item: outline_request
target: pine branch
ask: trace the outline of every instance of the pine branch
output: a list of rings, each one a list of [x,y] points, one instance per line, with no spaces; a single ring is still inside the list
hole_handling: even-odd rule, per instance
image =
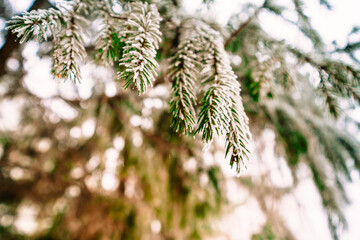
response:
[[[128,18],[126,17],[112,14],[110,16],[115,19],[122,20],[128,20]]]
[[[153,84],[157,75],[156,70],[158,64],[155,59],[156,51],[159,47],[159,44],[161,40],[161,32],[159,31],[160,17],[155,5],[150,5],[137,2],[131,4],[131,12],[128,19],[124,23],[124,28],[129,30],[126,30],[122,33],[125,40],[125,47],[123,48],[124,54],[120,62],[120,66],[126,67],[123,71],[119,72],[119,79],[124,79],[125,81],[124,88],[128,88],[133,83],[137,89],[139,94],[146,92],[147,88]]]
[[[340,113],[339,111],[340,109],[337,102],[335,97],[330,92],[327,86],[326,85],[323,75],[320,71],[319,73],[320,80],[319,89],[321,90],[325,97],[325,101],[328,107],[330,113],[336,118],[338,117]]]
[[[195,84],[198,73],[198,69],[201,64],[198,60],[198,55],[195,53],[200,51],[199,41],[199,37],[196,31],[195,32],[193,26],[190,21],[185,21],[181,29],[180,43],[175,56],[173,58],[169,73],[170,78],[173,80],[171,97],[169,102],[170,106],[170,112],[173,116],[171,126],[178,132],[188,134],[191,132],[196,122],[196,115],[194,107],[196,100]]]
[[[331,111],[337,115],[335,112],[337,108],[335,103],[336,101],[334,94],[330,94],[330,90],[339,95],[343,97],[352,98],[360,103],[360,94],[358,91],[360,84],[360,71],[351,66],[344,63],[338,61],[334,61],[326,60],[319,63],[317,62],[309,56],[294,48],[288,46],[287,49],[292,53],[300,60],[310,64],[312,66],[318,71],[320,79],[320,83],[319,87],[320,89],[326,97],[326,101]]]
[[[234,73],[231,68],[229,59],[224,47],[220,34],[205,24],[199,24],[202,29],[203,40],[207,42],[208,50],[204,53],[205,61],[204,71],[202,72],[205,76],[202,83],[208,86],[202,101],[202,106],[199,113],[198,126],[196,133],[201,133],[203,138],[206,143],[210,143],[213,139],[215,134],[220,135],[227,134],[226,156],[232,149],[230,164],[237,163],[236,171],[240,172],[240,165],[244,159],[249,159],[249,150],[248,146],[251,135],[248,128],[248,120],[243,107],[240,95],[240,85]]]
[[[5,68],[6,60],[12,53],[15,50],[20,46],[20,42],[16,42],[16,36],[12,34],[7,34],[5,42],[3,46],[1,47],[0,52],[0,59],[2,59],[0,62],[0,76],[2,76],[5,72]],[[29,11],[35,10],[40,8],[42,7],[43,8],[47,7],[46,4],[49,1],[45,0],[36,0],[30,8]]]
[[[18,35],[16,36],[20,39],[20,43],[31,40],[41,41],[47,39],[50,32],[54,39],[53,71],[56,76],[60,78],[69,78],[75,82],[80,81],[80,76],[79,67],[76,59],[84,60],[86,56],[86,52],[84,46],[84,42],[81,33],[84,30],[80,28],[81,22],[87,22],[82,16],[77,13],[84,10],[87,6],[80,3],[72,5],[72,10],[66,10],[66,8],[61,8],[61,10],[52,9],[43,10],[43,9],[26,12],[21,16],[15,16],[12,20],[8,21],[11,25],[7,28]]]
[[[110,65],[111,66],[122,57],[122,50],[124,43],[119,37],[117,32],[112,25],[111,19],[104,19],[102,25],[101,23],[102,28],[99,33],[97,38],[94,43],[96,52],[95,58],[101,63]]]
[[[48,32],[50,32],[54,35],[59,31],[61,26],[60,22],[63,17],[63,13],[60,11],[52,8],[47,10],[41,9],[37,10],[33,10],[30,12],[26,12],[21,16],[16,16],[7,22],[11,25],[6,28],[16,34],[18,39],[20,39],[20,43],[31,40],[40,41],[45,40],[46,42]]]
[[[333,239],[338,239],[338,235],[337,231],[340,224],[342,224],[344,228],[347,226],[347,222],[344,216],[336,202],[336,197],[334,196],[334,192],[329,189],[331,189],[326,183],[326,176],[320,167],[316,165],[315,161],[313,157],[309,155],[308,157],[310,161],[309,165],[317,188],[320,194],[322,199],[322,203],[326,211],[328,219],[328,225],[330,229],[331,233]]]
[[[312,28],[309,17],[304,13],[304,2],[301,0],[293,0],[294,6],[295,4],[295,9],[298,15],[298,19],[297,23],[294,23],[304,35],[310,39],[315,47],[321,49],[323,45],[322,39],[316,30]]]
[[[229,105],[231,104],[231,100],[228,94],[228,88],[227,84],[215,80],[216,83],[209,87],[204,96],[202,100],[202,105],[200,110],[198,124],[199,126],[195,133],[202,133],[202,139],[204,139],[206,143],[212,143],[214,136],[214,132],[218,135],[223,135],[229,132],[228,125],[229,127],[230,118]]]
[[[250,141],[251,137],[249,128],[248,123],[248,119],[244,112],[241,102],[237,103],[233,101],[239,101],[241,101],[241,98],[232,99],[233,103],[231,108],[232,118],[230,124],[229,132],[227,136],[226,151],[225,155],[227,156],[232,148],[232,153],[231,157],[230,162],[232,168],[235,162],[236,165],[236,171],[240,173],[240,164],[244,164],[244,161],[249,159],[251,154],[248,148]]]
[[[88,0],[91,2],[89,7],[94,7],[94,10],[97,10],[103,12],[107,17],[112,18],[118,20],[128,20],[128,18],[127,16],[123,14],[121,15],[117,15],[112,12],[110,3],[107,1],[100,1]]]
[[[333,7],[332,6],[327,0],[320,0],[320,4],[324,6],[329,10],[332,10]]]
[[[333,237],[336,239],[336,233],[339,227],[346,226],[346,221],[341,207],[343,203],[347,203],[348,199],[343,185],[344,177],[351,182],[351,175],[348,167],[349,161],[353,162],[355,167],[359,166],[359,154],[357,150],[359,147],[355,140],[341,129],[334,127],[333,123],[330,124],[322,111],[315,111],[314,106],[310,104],[314,96],[310,93],[314,92],[311,85],[301,90],[302,98],[290,104],[287,99],[292,93],[286,93],[286,97],[266,103],[267,115],[276,127],[277,133],[288,145],[286,148],[292,148],[291,152],[286,149],[287,153],[300,153],[304,154],[304,159],[308,165],[313,175],[314,182],[320,194],[324,207],[329,219],[329,226],[332,230]],[[301,144],[300,139],[296,140],[296,135],[305,137],[305,142]],[[307,142],[312,144],[304,144]],[[304,148],[301,146],[309,146]]]
[[[228,134],[229,130],[231,99],[229,93],[231,86],[227,78],[232,76],[227,76],[222,70],[221,61],[223,60],[219,54],[219,49],[224,45],[219,39],[220,37],[218,33],[205,24],[201,24],[202,29],[201,29],[203,41],[207,42],[208,48],[205,54],[205,63],[202,73],[205,77],[203,80],[203,84],[208,85],[204,96],[202,99],[198,122],[198,128],[195,133],[202,133],[202,138],[207,143],[212,143],[215,134],[220,135]]]
[[[230,36],[225,42],[224,46],[225,46],[226,49],[232,41],[234,41],[237,36],[248,26],[251,22],[259,13],[264,7],[265,9],[266,4],[268,4],[268,0],[266,0],[261,6],[256,9],[252,16],[248,17],[248,19],[238,27],[238,29],[233,32]]]
[[[75,82],[80,82],[81,77],[79,67],[78,60],[85,61],[86,55],[86,51],[84,45],[84,41],[82,35],[84,31],[81,26],[86,24],[88,21],[78,14],[80,11],[85,10],[78,4],[73,6],[73,10],[64,17],[66,23],[66,27],[55,37],[54,43],[53,66],[53,71],[55,75],[59,78],[69,79]]]

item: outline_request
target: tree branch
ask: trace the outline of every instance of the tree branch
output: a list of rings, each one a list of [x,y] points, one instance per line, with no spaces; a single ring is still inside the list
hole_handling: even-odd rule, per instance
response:
[[[112,18],[120,20],[126,20],[129,18],[117,15],[110,14],[109,16]]]
[[[6,41],[2,48],[0,50],[0,76],[4,75],[6,71],[5,72],[6,61],[11,55],[20,45],[20,43],[15,41],[17,38],[15,34],[11,34],[9,31],[6,37]],[[45,4],[48,3],[48,0],[35,0],[33,4],[29,9],[28,11],[39,9],[44,7]]]
[[[239,26],[237,30],[233,32],[230,36],[225,42],[224,46],[225,48],[241,33],[249,24],[253,19],[257,16],[261,9],[263,9],[267,1],[265,1],[260,7],[255,10],[254,14],[247,19],[247,21],[246,21]]]

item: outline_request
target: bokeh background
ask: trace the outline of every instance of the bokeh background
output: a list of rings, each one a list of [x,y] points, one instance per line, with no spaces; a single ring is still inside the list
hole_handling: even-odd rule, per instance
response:
[[[177,135],[171,130],[168,103],[171,85],[165,75],[167,64],[165,59],[161,63],[159,78],[151,91],[141,96],[130,90],[124,91],[121,83],[115,81],[116,72],[91,60],[81,65],[82,79],[81,84],[54,78],[51,73],[51,42],[38,43],[33,41],[20,45],[5,29],[9,18],[26,10],[55,6],[60,1],[34,0],[1,0],[0,8],[0,137],[0,239],[245,239],[331,239],[327,211],[312,169],[302,157],[300,149],[295,164],[288,160],[286,144],[279,133],[279,126],[267,124],[266,115],[258,113],[265,107],[281,105],[281,101],[253,103],[249,91],[243,90],[244,104],[250,118],[250,128],[254,135],[252,146],[253,157],[237,175],[224,158],[224,139],[219,137],[208,151],[202,151],[202,139]],[[351,41],[359,41],[359,35],[349,35],[354,26],[360,26],[360,2],[355,0],[332,1],[332,11],[327,10],[316,1],[308,0],[306,6],[306,13],[311,19],[314,27],[322,37],[328,52]],[[212,19],[225,28],[235,13],[239,22],[245,21],[262,1],[250,1],[255,6],[248,8],[248,1],[234,0],[216,1],[209,6],[198,0],[185,0],[181,12]],[[360,173],[349,163],[349,174],[352,180],[343,186],[348,200],[339,204],[348,224],[346,228],[336,230],[342,240],[360,239]],[[315,51],[310,41],[292,24],[266,11],[259,14],[255,22],[274,39],[283,40],[307,53]],[[360,110],[342,102],[343,115],[335,122],[329,118],[339,131],[360,141]],[[311,66],[294,62],[293,67],[304,78],[316,81],[317,74]],[[317,99],[303,88],[293,94],[303,105],[303,111]],[[326,163],[320,161],[324,170],[329,188],[333,187],[334,176]],[[94,21],[89,28],[89,34],[86,41],[90,49],[99,22]],[[291,1],[276,1],[290,9],[285,13],[288,19],[296,19]],[[231,58],[235,68],[241,69],[243,56],[234,53]],[[332,57],[354,65],[352,59],[341,53],[335,53]],[[266,67],[267,53],[255,52],[256,58]],[[121,11],[121,6],[114,4],[114,11]],[[314,157],[322,157],[314,150]],[[354,55],[359,59],[359,51]],[[283,108],[289,112],[294,110]]]

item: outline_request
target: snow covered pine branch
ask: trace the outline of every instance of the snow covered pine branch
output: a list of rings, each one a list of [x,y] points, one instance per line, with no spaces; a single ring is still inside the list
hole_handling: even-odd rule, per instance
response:
[[[204,55],[205,63],[203,71],[203,83],[206,87],[206,91],[203,98],[199,116],[197,132],[201,133],[204,140],[209,143],[213,140],[214,132],[218,135],[227,134],[226,155],[232,150],[230,162],[232,167],[235,162],[237,172],[239,172],[241,163],[250,158],[249,144],[251,136],[248,126],[248,119],[244,111],[242,100],[240,94],[240,85],[231,67],[229,59],[224,47],[223,39],[219,33],[205,24],[199,24],[199,31],[202,35],[202,40],[204,41],[206,51]]]
[[[120,66],[124,66],[124,70],[119,73],[119,78],[125,80],[125,88],[129,87],[131,83],[134,83],[140,94],[146,92],[148,86],[152,86],[152,82],[155,81],[156,74],[156,68],[159,66],[155,59],[156,51],[159,47],[159,43],[161,42],[161,32],[159,31],[160,17],[155,5],[151,5],[138,3],[131,4],[131,12],[125,24],[125,30],[123,34],[126,46],[123,48],[124,54],[120,62]]]
[[[136,2],[128,5],[129,11],[123,13],[126,17],[118,17],[112,20],[107,19],[113,17],[111,10],[106,8],[106,4],[101,1],[97,1],[89,0],[91,4],[87,4],[76,1],[71,3],[70,6],[62,7],[58,10],[53,9],[32,11],[16,17],[9,21],[10,26],[7,28],[17,35],[21,43],[30,40],[34,40],[38,41],[47,40],[49,34],[53,35],[54,42],[54,51],[53,58],[54,60],[53,71],[56,76],[64,79],[69,78],[74,81],[79,81],[80,79],[78,60],[85,61],[86,57],[83,36],[86,32],[85,27],[89,25],[85,17],[94,14],[104,21],[105,25],[95,44],[97,50],[102,51],[96,55],[103,61],[112,64],[111,59],[114,61],[120,59],[120,66],[124,68],[119,72],[119,78],[125,80],[125,88],[129,87],[132,82],[141,94],[146,91],[148,86],[152,86],[152,82],[155,80],[158,64],[155,59],[157,49],[161,40],[161,32],[159,31],[160,17],[155,5],[149,5],[146,3]],[[105,11],[108,14],[98,14]],[[114,48],[121,47],[121,51]],[[121,30],[116,34],[117,28]],[[113,25],[118,25],[116,30]],[[122,54],[122,56],[116,56]]]
[[[74,81],[80,81],[80,74],[79,70],[78,59],[84,61],[86,57],[86,53],[82,36],[83,26],[88,22],[84,17],[80,15],[80,12],[84,10],[84,5],[75,3],[69,8],[60,8],[60,10],[51,9],[45,10],[34,10],[21,16],[16,16],[7,23],[11,24],[7,29],[17,34],[17,37],[20,38],[20,43],[31,40],[41,41],[46,39],[52,35],[54,43],[53,64],[53,73],[59,78],[69,78]]]
[[[85,5],[82,0],[71,2],[68,6],[55,9],[33,11],[13,18],[8,28],[18,35],[21,42],[32,40],[47,40],[48,36],[52,35],[54,44],[53,59],[53,72],[58,78],[70,79],[76,82],[80,82],[79,60],[86,61],[86,55],[83,37],[89,24],[89,16],[99,19],[102,24],[98,36],[94,42],[96,52],[95,59],[102,64],[111,65],[117,63],[119,67],[118,78],[124,81],[124,89],[132,85],[137,89],[139,95],[145,92],[151,87],[157,76],[156,70],[159,65],[155,59],[161,40],[160,24],[161,18],[155,5],[138,2],[127,4],[124,11],[115,16],[108,1],[87,0]],[[230,165],[236,164],[236,170],[240,172],[240,164],[249,157],[249,140],[251,135],[248,126],[248,119],[244,111],[240,94],[240,85],[230,65],[221,35],[202,20],[191,18],[183,20],[179,27],[180,31],[179,42],[176,52],[171,60],[169,75],[172,80],[172,89],[170,101],[170,112],[173,117],[171,125],[178,133],[193,134],[200,133],[207,146],[211,143],[216,135],[226,135],[226,155],[231,154]],[[196,112],[197,94],[201,93],[195,89],[204,91],[198,116]]]
[[[201,101],[201,106],[198,121],[198,126],[195,133],[201,133],[206,144],[210,144],[214,138],[214,134],[221,135],[227,134],[226,155],[232,151],[230,163],[232,167],[235,162],[237,171],[240,172],[240,165],[244,160],[249,158],[249,143],[251,136],[248,126],[248,119],[244,111],[240,94],[240,85],[232,69],[220,34],[203,22],[198,20],[185,20],[181,27],[181,33],[180,42],[177,53],[173,59],[173,63],[170,69],[170,74],[173,80],[173,87],[170,102],[170,111],[173,116],[172,125],[176,131],[187,134],[192,131],[196,120],[194,106],[196,99],[195,87],[196,83],[196,79],[200,74],[203,79],[202,84],[205,89],[205,93]]]
[[[199,73],[199,69],[202,65],[197,54],[200,50],[198,33],[194,29],[193,21],[183,21],[181,28],[180,43],[174,57],[171,59],[172,63],[169,69],[169,74],[172,79],[172,92],[169,104],[170,104],[170,112],[173,116],[171,126],[178,132],[187,134],[191,133],[196,122],[196,113],[194,107],[196,103],[196,94],[195,90],[196,82]]]

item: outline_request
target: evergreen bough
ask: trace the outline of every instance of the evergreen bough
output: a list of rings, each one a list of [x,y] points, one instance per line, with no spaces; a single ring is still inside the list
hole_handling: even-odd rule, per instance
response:
[[[146,92],[153,84],[157,75],[156,69],[160,66],[155,59],[161,40],[160,24],[161,18],[155,5],[138,2],[126,4],[126,10],[120,14],[115,14],[106,2],[91,0],[87,3],[79,1],[57,10],[53,9],[34,11],[16,17],[8,23],[12,24],[8,29],[16,33],[21,42],[32,40],[47,40],[47,35],[50,29],[54,42],[53,65],[53,73],[59,78],[68,78],[76,82],[80,81],[79,61],[85,61],[87,55],[83,38],[84,28],[88,23],[84,18],[93,13],[97,13],[101,21],[100,33],[94,43],[96,52],[95,58],[101,63],[111,65],[118,62],[119,68],[118,76],[119,80],[124,81],[124,89],[133,85],[138,91],[139,95]],[[207,145],[211,143],[216,135],[226,135],[226,155],[231,154],[231,167],[235,162],[237,172],[240,172],[240,163],[249,158],[250,153],[248,145],[251,137],[248,125],[248,119],[245,113],[240,94],[241,88],[236,76],[231,67],[228,55],[224,49],[223,36],[201,19],[185,19],[179,27],[180,37],[178,49],[171,61],[169,75],[173,83],[170,101],[170,112],[173,116],[171,125],[177,132],[185,134],[200,134]],[[195,109],[198,93],[197,88],[204,91],[198,116]]]

